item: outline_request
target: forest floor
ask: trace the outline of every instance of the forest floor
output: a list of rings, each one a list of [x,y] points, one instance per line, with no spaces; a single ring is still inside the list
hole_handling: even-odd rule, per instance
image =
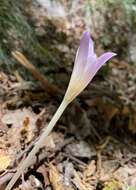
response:
[[[136,66],[127,62],[121,60],[117,57],[104,67],[85,90],[67,109],[55,127],[53,131],[48,137],[43,148],[39,150],[37,157],[33,159],[30,167],[25,170],[13,189],[16,190],[31,190],[35,189],[48,190],[136,190],[136,97]],[[25,9],[27,20],[35,29],[37,37],[41,43],[46,44],[47,51],[51,44],[50,50],[54,68],[48,70],[49,62],[47,66],[47,60],[45,55],[41,58],[33,59],[40,70],[45,72],[43,78],[39,72],[32,72],[32,67],[25,66],[32,75],[35,81],[25,81],[29,78],[22,77],[19,71],[23,68],[19,65],[18,70],[9,74],[0,70],[0,190],[4,190],[6,185],[15,173],[20,162],[28,155],[36,140],[42,132],[42,129],[46,127],[59,105],[65,92],[66,88],[65,84],[68,82],[70,70],[76,48],[80,37],[86,25],[90,28],[89,21],[90,15],[86,14],[87,18],[82,13],[81,8],[75,10],[81,3],[73,1],[72,8],[68,2],[67,11],[69,14],[63,16],[63,9],[57,5],[56,8],[50,9],[49,16],[59,30],[58,34],[64,33],[69,37],[66,44],[66,39],[62,42],[58,40],[58,36],[63,37],[61,35],[55,36],[54,29],[44,18],[48,15],[45,9],[32,5],[29,7],[27,3]],[[101,20],[98,14],[97,20],[92,17],[92,23],[99,29],[92,31],[92,35],[97,41],[97,47],[98,53],[103,52],[103,47],[98,47],[100,32],[100,24]],[[31,57],[25,48],[21,49],[19,43],[14,43],[17,44],[12,50],[17,49],[26,50],[24,52]],[[51,83],[49,83],[50,90],[46,86],[47,84],[46,77],[51,74]],[[56,93],[49,93],[53,86],[54,82]],[[123,28],[123,35],[120,33],[119,41],[126,32]],[[113,40],[119,31],[114,35],[110,35]],[[68,59],[68,65],[63,65]],[[124,47],[121,43],[119,50]],[[62,16],[68,17],[64,21]],[[18,40],[10,40],[13,42],[19,42]],[[112,15],[108,18],[114,18]],[[39,80],[40,85],[36,83]],[[27,44],[25,40],[24,46]],[[112,24],[110,23],[110,30]]]
[[[134,119],[135,114],[131,105],[131,112],[129,107],[135,96],[135,90],[132,82],[135,71],[132,65],[122,62],[120,65],[118,60],[114,59],[110,66],[110,74],[107,75],[104,80],[99,76],[95,78],[93,83],[81,94],[76,103],[74,102],[66,111],[61,119],[57,124],[52,133],[48,136],[44,147],[38,152],[37,157],[32,160],[31,167],[25,171],[23,177],[19,180],[14,189],[31,190],[29,189],[62,190],[116,190],[120,189],[125,190],[136,190],[136,144],[134,132],[135,132],[135,120],[130,118],[130,114]],[[36,139],[52,117],[60,102],[59,97],[47,97],[43,89],[39,87],[36,89],[30,88],[29,82],[24,81],[18,74],[14,75],[10,75],[0,72],[0,94],[1,96],[0,103],[0,182],[1,190],[5,188],[6,183],[12,178],[20,161],[24,159],[30,151]],[[119,89],[119,93],[116,89]]]

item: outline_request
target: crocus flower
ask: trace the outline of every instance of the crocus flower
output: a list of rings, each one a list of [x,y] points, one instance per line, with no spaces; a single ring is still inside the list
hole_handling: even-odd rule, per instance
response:
[[[75,62],[72,74],[67,91],[66,90],[65,99],[69,102],[71,102],[80,92],[84,90],[84,89],[89,83],[95,75],[100,68],[110,59],[114,56],[116,55],[116,54],[112,52],[108,52],[103,54],[99,57],[98,58],[94,51],[94,44],[92,39],[91,38],[90,39],[89,32],[84,32],[81,40],[80,45],[77,51],[76,55]]]
[[[70,102],[85,88],[105,62],[112,58],[112,57],[116,55],[115,53],[109,52],[103,54],[99,57],[97,57],[94,51],[94,47],[92,39],[90,37],[88,32],[84,32],[81,42],[76,55],[74,67],[73,71],[68,88],[65,95],[63,100],[53,117],[46,128],[44,130],[42,134],[27,157],[20,165],[17,170],[17,171],[7,186],[5,190],[11,190],[13,186],[17,180],[26,168],[30,165],[31,161],[40,148],[42,147],[45,142],[46,138],[52,130],[55,125]]]

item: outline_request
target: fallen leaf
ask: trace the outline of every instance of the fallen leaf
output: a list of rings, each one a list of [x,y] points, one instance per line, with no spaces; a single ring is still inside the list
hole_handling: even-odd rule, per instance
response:
[[[50,164],[49,167],[49,177],[53,190],[65,190],[63,185],[61,179],[60,175],[57,169],[54,165]]]
[[[48,174],[48,169],[43,165],[39,167],[37,171],[39,172],[43,175],[44,181],[44,185],[46,186],[50,185]]]
[[[96,170],[96,164],[94,160],[92,160],[85,170],[84,169],[83,176],[84,181],[88,181],[88,177],[89,178],[93,175]]]
[[[89,183],[85,182],[82,178],[78,173],[78,171],[77,173],[74,169],[74,177],[73,181],[76,186],[79,190],[93,190],[93,188]]]
[[[0,150],[0,171],[2,171],[6,169],[9,165],[11,161],[10,157],[6,151],[2,150]]]
[[[2,122],[7,125],[12,125],[12,127],[25,127],[25,128],[29,127],[33,129],[35,129],[35,124],[37,120],[37,118],[36,114],[34,114],[31,110],[24,108],[25,109],[20,110],[22,109],[18,109],[14,111],[7,111],[2,118]]]
[[[71,144],[68,145],[67,148],[70,154],[72,154],[74,156],[84,158],[84,157],[87,158],[91,158],[94,153],[91,149],[89,145],[84,141],[80,141],[76,143],[75,142]]]

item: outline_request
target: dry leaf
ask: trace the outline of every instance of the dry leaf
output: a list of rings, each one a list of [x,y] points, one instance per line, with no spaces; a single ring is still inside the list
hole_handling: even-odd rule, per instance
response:
[[[65,190],[63,185],[61,179],[60,175],[56,167],[51,164],[49,166],[49,176],[50,180],[53,190]]]
[[[6,169],[9,165],[11,161],[10,157],[6,151],[2,150],[0,150],[0,171],[2,171]]]
[[[23,131],[25,130],[25,134],[27,134],[27,142],[30,142],[32,139],[34,135],[34,132],[36,128],[37,115],[32,112],[31,110],[25,108],[23,109],[18,109],[14,111],[7,111],[7,113],[2,117],[2,121],[5,125],[9,125],[12,126],[12,129],[16,128],[22,130],[22,132],[24,135]]]
[[[39,172],[43,175],[45,187],[46,186],[50,185],[48,174],[48,169],[44,166],[46,165],[43,165],[39,167],[37,171]]]
[[[35,115],[31,110],[24,108],[25,109],[20,110],[22,109],[18,109],[14,111],[7,111],[7,113],[2,117],[2,121],[3,123],[8,125],[12,125],[12,127],[29,127],[33,129],[35,128],[35,124],[37,119],[36,113]]]
[[[93,190],[92,186],[88,183],[84,181],[80,175],[78,174],[79,173],[74,170],[74,175],[75,179],[74,177],[73,181],[79,190]]]
[[[91,157],[93,154],[91,149],[89,145],[89,144],[84,141],[80,141],[75,143],[73,143],[68,145],[67,148],[70,154],[71,154],[76,157],[79,157],[83,158],[83,157],[87,158],[91,158]]]
[[[83,173],[83,177],[84,181],[88,181],[88,177],[89,178],[93,175],[96,170],[96,164],[94,160],[92,160]]]

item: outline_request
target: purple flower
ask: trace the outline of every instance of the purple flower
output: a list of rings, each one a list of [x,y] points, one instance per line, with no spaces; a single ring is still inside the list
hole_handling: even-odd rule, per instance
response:
[[[94,51],[94,45],[93,41],[90,37],[89,32],[84,32],[81,40],[80,45],[77,51],[76,55],[75,62],[72,74],[67,91],[66,90],[65,99],[70,103],[81,91],[85,90],[84,89],[89,83],[95,75],[100,68],[110,59],[114,56],[116,55],[116,54],[112,52],[108,52],[103,54],[99,57],[98,58]]]

